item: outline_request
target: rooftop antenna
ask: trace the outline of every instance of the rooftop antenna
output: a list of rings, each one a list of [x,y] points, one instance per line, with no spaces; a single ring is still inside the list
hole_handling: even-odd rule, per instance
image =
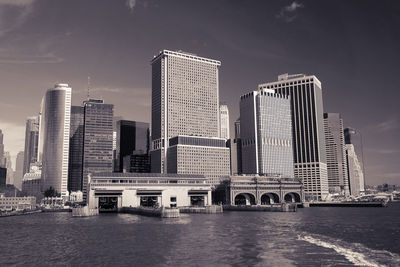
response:
[[[88,76],[87,85],[87,100],[91,99],[90,98],[90,76]]]

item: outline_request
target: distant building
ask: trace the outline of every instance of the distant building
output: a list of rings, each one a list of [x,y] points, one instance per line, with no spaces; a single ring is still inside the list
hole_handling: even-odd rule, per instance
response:
[[[24,161],[24,151],[20,151],[17,155],[16,160],[16,169],[14,173],[14,185],[18,190],[22,190],[23,171]]]
[[[144,122],[133,121],[123,120],[119,120],[116,124],[116,146],[117,168],[114,168],[114,171],[123,172],[124,166],[124,157],[131,155],[135,152],[135,156],[129,158],[133,159],[137,158],[141,163],[142,165],[145,161],[150,163],[149,152],[150,141],[149,130],[149,124]],[[141,157],[134,157],[140,154],[147,156]],[[143,161],[142,158],[147,158],[147,160]],[[145,167],[147,170],[151,165]],[[133,166],[137,164],[132,162]],[[143,172],[150,172],[150,170]]]
[[[47,91],[42,101],[42,108],[40,122],[40,128],[39,148],[42,159],[42,190],[44,191],[52,187],[63,196],[67,196],[68,170],[69,148],[70,120],[71,98],[71,88],[66,84],[56,84],[55,86]]]
[[[4,157],[4,162],[5,166],[7,169],[7,173],[6,184],[9,185],[13,185],[14,183],[14,171],[12,167],[12,163],[11,156],[10,152],[6,151]]]
[[[345,148],[344,137],[343,121],[339,113],[324,113],[325,134],[326,144],[327,163],[329,191],[332,193],[340,193],[344,195],[349,195],[349,186],[347,172],[347,165]]]
[[[113,120],[114,106],[111,104],[105,104],[103,100],[88,99],[90,100],[84,102],[84,138],[83,161],[83,178],[82,189],[84,201],[86,201],[87,193],[88,173],[94,174],[101,172],[113,172]]]
[[[41,191],[42,186],[41,171],[37,166],[32,166],[29,172],[24,175],[22,182],[22,191],[23,195],[28,196],[35,196],[39,201],[42,197],[43,199],[42,189]]]
[[[353,144],[347,144],[345,145],[346,153],[346,157],[347,161],[348,169],[347,168],[348,173],[350,189],[350,195],[354,196],[358,196],[362,193],[364,192],[364,177],[361,164],[359,162]]]
[[[123,167],[122,172],[141,173],[150,173],[151,169],[150,155],[144,151],[140,150],[137,150],[132,153],[128,155],[123,158]]]
[[[24,158],[23,171],[23,175],[28,172],[29,172],[30,168],[30,164],[38,161],[39,129],[39,118],[37,117],[29,117],[26,122],[25,143]]]
[[[69,160],[68,181],[68,192],[78,191],[82,190],[83,170],[83,155],[84,127],[84,108],[81,106],[71,106],[70,132]]]
[[[235,136],[232,147],[231,148],[231,152],[232,158],[235,157],[236,159],[236,167],[235,164],[232,168],[232,175],[237,174],[241,174],[243,173],[242,166],[242,146],[240,130],[240,116],[235,122],[234,124],[235,128]],[[232,159],[232,162],[235,162],[235,159]]]
[[[0,130],[0,167],[5,167],[4,160],[4,151],[3,136],[4,136],[1,129]]]
[[[220,120],[221,134],[221,138],[228,139],[230,139],[229,122],[229,110],[227,105],[220,105]]]
[[[305,197],[308,201],[312,199],[319,200],[324,199],[328,196],[329,192],[327,172],[326,151],[323,117],[323,106],[321,82],[314,75],[308,76],[302,74],[290,75],[288,74],[278,75],[278,81],[258,85],[260,89],[271,89],[278,93],[286,96],[290,96],[291,108],[292,129],[294,154],[294,171],[295,177],[301,178],[304,184]]]
[[[293,151],[292,138],[292,126],[290,100],[289,96],[280,94],[270,89],[263,89],[248,93],[240,97],[240,133],[242,148],[242,172],[245,174],[255,174],[273,176],[294,177]]]
[[[1,211],[22,210],[32,210],[36,208],[36,198],[34,197],[7,197],[4,196],[0,197],[0,209]]]
[[[164,50],[152,59],[152,118],[151,171],[157,173],[197,174],[206,176],[212,184],[219,184],[220,178],[230,174],[230,153],[225,143],[225,139],[221,138],[219,106],[219,80],[218,76],[220,61],[201,57],[189,53]]]
[[[0,186],[6,186],[7,168],[1,167],[0,168]]]

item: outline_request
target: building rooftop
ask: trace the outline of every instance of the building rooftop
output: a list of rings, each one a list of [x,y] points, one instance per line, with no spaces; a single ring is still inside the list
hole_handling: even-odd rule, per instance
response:
[[[210,63],[219,66],[221,65],[221,62],[217,60],[201,57],[198,56],[192,53],[184,52],[180,50],[179,51],[163,50],[158,54],[159,55],[154,56],[150,63],[152,63],[156,60],[163,55],[167,55],[179,57],[199,61]]]
[[[186,179],[206,179],[204,175],[188,174],[175,174],[167,173],[169,174],[157,173],[120,173],[112,172],[114,173],[107,172],[103,172],[105,173],[97,173],[92,175],[92,178],[165,178]]]

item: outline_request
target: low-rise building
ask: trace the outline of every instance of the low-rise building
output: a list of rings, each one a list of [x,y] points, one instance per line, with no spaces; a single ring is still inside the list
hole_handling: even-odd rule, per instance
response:
[[[303,185],[300,179],[296,178],[273,177],[254,175],[242,175],[238,176],[232,176],[223,182],[222,186],[225,190],[226,204],[235,205],[269,205],[279,203],[295,202],[299,203],[304,202],[304,192]]]
[[[5,197],[4,194],[0,196],[0,209],[1,211],[22,210],[32,210],[36,208],[36,198],[34,197]]]
[[[206,206],[211,205],[211,187],[204,175],[159,174],[161,173],[101,173],[99,174],[89,175],[90,184],[89,197],[89,208],[99,208],[100,211],[115,211],[123,207],[175,207],[198,206]]]

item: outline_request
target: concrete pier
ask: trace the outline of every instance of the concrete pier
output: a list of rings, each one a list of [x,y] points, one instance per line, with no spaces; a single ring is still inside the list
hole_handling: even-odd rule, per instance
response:
[[[223,208],[226,211],[253,211],[274,212],[296,212],[297,210],[297,205],[294,203],[281,203],[283,204],[263,205],[246,205],[248,206],[242,205],[235,206],[233,205],[224,205]]]
[[[180,212],[178,208],[156,208],[136,207],[123,207],[118,210],[118,211],[122,213],[128,213],[142,215],[147,216],[151,216],[165,218],[176,218],[180,217]]]
[[[216,214],[223,213],[223,207],[220,205],[209,205],[211,206],[197,207],[192,207],[194,206],[188,207],[179,207],[180,213],[197,213],[212,214]]]
[[[72,216],[75,217],[83,217],[94,216],[99,214],[99,210],[97,209],[92,209],[87,206],[82,206],[84,207],[78,207],[72,208]]]

